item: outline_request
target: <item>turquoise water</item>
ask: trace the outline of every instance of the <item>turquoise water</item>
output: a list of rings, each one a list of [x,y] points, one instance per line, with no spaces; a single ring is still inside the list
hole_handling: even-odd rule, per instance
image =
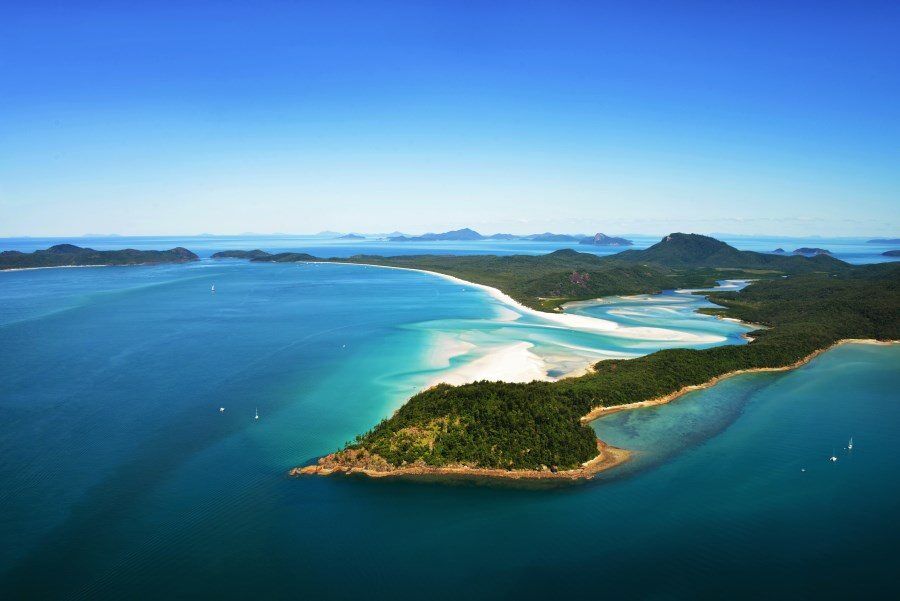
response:
[[[783,594],[883,592],[890,589],[889,569],[900,559],[893,544],[900,532],[891,519],[900,503],[898,347],[844,346],[791,373],[741,376],[659,408],[614,415],[594,423],[602,439],[637,450],[635,461],[593,483],[551,490],[526,490],[495,485],[376,482],[357,479],[287,478],[286,470],[328,452],[388,415],[419,387],[509,345],[524,342],[548,370],[565,370],[603,353],[638,354],[678,343],[572,331],[500,304],[482,292],[425,274],[351,266],[273,265],[206,261],[178,266],[41,270],[0,274],[0,588],[5,597],[117,598],[215,596],[220,598],[475,597],[531,597],[563,591],[588,595],[685,597],[777,591]],[[739,325],[691,313],[703,299],[671,292],[657,297],[627,297],[574,307],[572,312],[611,320],[625,327],[649,327],[717,339],[696,344],[742,343]],[[842,449],[851,434],[856,442],[852,455]],[[828,463],[833,448],[841,460]]]

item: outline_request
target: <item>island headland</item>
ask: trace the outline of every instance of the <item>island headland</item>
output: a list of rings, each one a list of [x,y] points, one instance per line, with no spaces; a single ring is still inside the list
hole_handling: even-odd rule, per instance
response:
[[[100,251],[69,244],[59,244],[46,249],[27,253],[16,251],[0,251],[0,270],[47,268],[53,267],[98,266],[153,264],[168,263],[179,263],[199,260],[198,256],[185,248],[179,247],[167,250],[139,250],[131,249]]]
[[[610,295],[657,292],[664,289],[709,287],[718,279],[755,279],[753,283],[739,292],[708,292],[708,298],[721,307],[702,312],[761,325],[748,345],[715,347],[701,350],[669,349],[636,358],[599,361],[588,374],[552,382],[511,383],[482,381],[458,386],[440,384],[414,395],[392,415],[342,449],[319,459],[315,464],[293,469],[291,474],[366,474],[374,477],[467,475],[477,477],[587,479],[628,459],[627,451],[606,447],[585,423],[608,412],[666,402],[688,391],[711,385],[729,375],[754,371],[791,369],[844,340],[891,341],[900,339],[900,265],[893,263],[853,266],[825,254],[783,256],[739,250],[707,236],[674,233],[645,250],[631,250],[605,257],[565,250],[541,256],[361,256],[313,260],[426,270],[490,287],[534,310],[556,313],[568,302]],[[309,261],[308,255],[282,253],[251,259],[255,261]]]

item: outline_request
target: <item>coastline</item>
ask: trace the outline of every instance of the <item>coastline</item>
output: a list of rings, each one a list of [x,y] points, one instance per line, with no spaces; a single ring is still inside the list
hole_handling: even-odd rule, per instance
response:
[[[291,469],[288,475],[295,476],[307,475],[356,474],[376,478],[419,477],[469,477],[493,479],[530,480],[560,479],[565,480],[586,480],[603,471],[616,467],[630,458],[631,451],[611,446],[597,438],[598,455],[576,469],[553,472],[549,468],[545,470],[507,470],[499,468],[475,468],[463,465],[435,467],[422,464],[398,467],[382,465],[375,467],[367,465],[367,461],[346,463],[337,456],[338,452],[321,457],[315,464]],[[620,328],[619,324],[608,320],[581,315],[543,312],[525,306],[497,288],[464,280],[455,276],[422,269],[359,263],[350,263],[323,261],[307,261],[311,264],[352,265],[418,272],[440,277],[459,285],[480,289],[496,300],[520,312],[559,323],[572,329],[608,333]],[[529,354],[525,343],[508,347],[493,357],[494,359],[521,358],[515,350]],[[590,362],[581,368],[556,378],[545,376],[533,380],[556,381],[564,378],[580,376],[592,372],[594,363]],[[497,371],[498,366],[491,363],[491,354],[473,362],[469,369],[484,367],[477,365],[480,360],[489,366],[491,371]],[[444,382],[456,385],[466,383],[453,377],[445,378],[438,377],[429,383],[428,387]],[[585,423],[606,413],[602,412],[593,417],[593,411],[580,419]],[[653,404],[663,404],[689,391],[685,390],[665,401],[655,399]],[[649,401],[627,405],[620,409],[644,407]],[[652,328],[629,328],[637,332],[644,332]],[[499,366],[501,371],[515,371],[506,366]],[[511,381],[527,381],[517,375]],[[537,375],[533,365],[530,373]],[[473,381],[470,376],[464,381]],[[562,306],[563,311],[570,302]],[[591,301],[574,301],[582,303]]]
[[[468,281],[455,276],[423,269],[382,265],[367,263],[350,263],[338,261],[301,261],[305,264],[349,265],[416,272],[438,277],[464,287],[480,289],[495,300],[518,313],[513,319],[522,314],[553,323],[555,327],[640,341],[682,342],[685,346],[723,342],[723,337],[685,332],[672,329],[642,326],[624,326],[612,320],[564,312],[568,306],[591,304],[598,299],[567,302],[561,306],[561,312],[545,312],[525,306],[497,288]],[[591,372],[595,363],[606,358],[627,358],[625,353],[608,354],[599,349],[592,349],[598,357],[582,358],[564,372],[549,376],[550,369],[539,357],[528,349],[534,346],[517,344],[501,347],[466,364],[427,382],[426,389],[441,383],[459,385],[484,380],[524,383],[535,381],[555,382],[564,379],[582,376]]]
[[[304,263],[317,264],[365,266],[370,267],[417,272],[439,277],[463,286],[477,288],[485,292],[490,296],[501,303],[511,307],[522,313],[560,323],[574,329],[601,332],[610,332],[620,327],[616,323],[608,320],[562,313],[541,311],[525,306],[497,288],[464,280],[455,276],[438,272],[415,268],[391,266],[366,263],[355,263],[336,261],[308,261]]]
[[[294,468],[289,471],[290,476],[343,474],[347,475],[358,474],[373,478],[444,477],[526,480],[588,480],[598,473],[616,467],[629,459],[632,451],[614,447],[597,438],[598,455],[575,469],[554,472],[550,470],[507,470],[499,468],[477,468],[461,465],[435,467],[422,464],[394,467],[384,464],[373,466],[364,458],[354,458],[349,462],[338,456],[340,451],[319,458],[315,464]],[[792,364],[779,367],[742,369],[720,375],[700,384],[687,386],[662,397],[615,406],[595,408],[579,419],[584,424],[616,412],[666,404],[692,391],[710,388],[722,380],[741,374],[788,371],[806,364],[819,355],[840,345],[850,343],[882,345],[896,344],[900,341],[881,341],[873,339],[842,339],[826,347],[815,351]],[[482,284],[473,283],[451,275],[421,269],[358,263],[317,262],[308,263],[349,264],[419,272],[437,276],[461,285],[480,288],[493,298],[523,313],[549,319],[575,329],[610,333],[620,326],[616,323],[598,318],[562,313],[548,313],[526,307],[498,289]],[[714,317],[743,324],[748,328],[759,329],[765,326],[744,322],[738,319],[717,315]],[[585,370],[552,379],[557,380],[587,373],[594,367],[592,363]],[[744,338],[752,340],[745,332]],[[592,326],[585,329],[585,322]]]
[[[94,264],[90,265],[66,265],[50,266],[34,267],[14,268],[0,269],[0,273],[7,272],[12,272],[34,270],[52,269],[75,268],[86,268],[109,267],[114,265]],[[131,265],[143,265],[141,264],[128,264]]]
[[[144,262],[139,263],[103,264],[69,265],[58,265],[52,266],[30,267],[0,268],[0,273],[7,272],[13,272],[35,270],[57,269],[78,268],[122,267],[164,265],[182,264],[186,263],[197,262],[199,259],[191,259],[191,260]]]
[[[434,467],[422,464],[383,469],[343,464],[332,454],[323,457],[316,464],[290,469],[288,476],[314,475],[325,476],[334,474],[351,475],[356,474],[373,478],[466,478],[533,481],[538,480],[567,480],[571,481],[588,480],[599,473],[613,468],[629,460],[632,455],[631,451],[609,445],[597,439],[598,455],[575,469],[554,472],[549,469],[543,470],[507,470],[500,468],[477,468],[461,465]]]
[[[886,346],[900,343],[896,340],[884,341],[873,339],[842,339],[826,347],[815,351],[795,362],[786,366],[763,368],[753,368],[737,370],[720,375],[700,384],[686,386],[670,394],[648,400],[625,404],[606,407],[601,406],[593,409],[579,420],[583,423],[588,423],[606,415],[628,410],[662,405],[666,404],[690,392],[709,388],[721,381],[735,376],[752,373],[776,372],[789,371],[805,365],[818,356],[838,346],[845,344],[864,344]]]
[[[525,306],[497,288],[482,284],[472,282],[447,274],[423,269],[363,263],[353,263],[337,261],[303,261],[308,264],[349,265],[372,267],[417,272],[439,277],[463,286],[478,288],[496,300],[524,314],[546,320],[574,330],[599,333],[636,340],[658,340],[702,344],[721,341],[707,337],[658,328],[639,326],[623,326],[611,320],[564,312],[566,305],[577,303],[590,303],[595,300],[569,301],[562,306],[563,312],[542,311]]]
[[[383,466],[371,467],[343,462],[336,452],[320,458],[315,464],[294,468],[289,471],[290,476],[318,475],[325,476],[336,474],[350,475],[357,474],[374,478],[439,477],[517,480],[552,480],[570,481],[589,480],[599,473],[613,468],[631,459],[632,451],[612,446],[597,438],[598,455],[575,469],[554,472],[550,470],[507,470],[496,468],[475,468],[463,465],[434,467],[422,464],[398,467]],[[843,344],[865,344],[883,346],[898,344],[899,340],[853,339],[842,339],[826,347],[815,351],[792,364],[779,367],[736,370],[713,378],[701,384],[686,386],[672,393],[653,399],[609,407],[597,407],[579,419],[583,423],[588,423],[601,417],[622,411],[664,405],[690,392],[711,387],[723,380],[739,375],[753,373],[789,371],[805,365],[818,356]]]

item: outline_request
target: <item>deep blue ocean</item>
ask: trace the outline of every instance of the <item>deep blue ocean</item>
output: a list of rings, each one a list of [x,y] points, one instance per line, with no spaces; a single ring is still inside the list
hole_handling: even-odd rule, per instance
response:
[[[661,407],[615,414],[592,424],[603,440],[637,451],[633,461],[589,483],[549,488],[496,484],[370,481],[362,478],[289,478],[286,471],[333,450],[388,416],[418,389],[513,348],[525,349],[535,365],[553,375],[606,356],[632,356],[671,346],[743,343],[741,325],[692,313],[705,300],[680,293],[612,299],[572,308],[573,313],[610,320],[624,329],[617,333],[571,330],[510,308],[481,291],[423,273],[340,265],[257,264],[206,259],[186,265],[26,270],[0,274],[0,597],[113,599],[168,598],[540,598],[573,594],[587,598],[883,598],[897,595],[900,527],[900,346],[844,345],[789,373],[739,376]],[[205,257],[222,248],[292,249],[327,256],[413,252],[547,252],[565,245],[521,242],[488,242],[407,246],[388,242],[198,237],[75,239],[68,242],[99,248],[184,246]],[[884,249],[859,241],[819,240],[815,243],[854,263],[875,261]],[[5,240],[0,249],[34,250],[62,240]],[[758,239],[732,243],[756,250],[803,243]]]

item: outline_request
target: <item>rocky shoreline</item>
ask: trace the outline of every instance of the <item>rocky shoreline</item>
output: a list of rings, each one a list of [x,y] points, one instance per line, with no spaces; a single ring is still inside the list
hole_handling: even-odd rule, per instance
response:
[[[544,466],[538,470],[508,470],[500,468],[481,468],[462,465],[442,466],[430,466],[420,463],[396,467],[390,465],[383,458],[370,455],[364,451],[344,450],[321,457],[316,464],[294,468],[288,472],[290,476],[316,475],[325,476],[336,474],[350,475],[358,474],[374,478],[422,477],[448,477],[500,479],[509,480],[587,480],[599,473],[617,466],[627,461],[631,455],[630,451],[609,445],[597,439],[598,455],[577,468],[569,470],[554,470],[552,466]]]

